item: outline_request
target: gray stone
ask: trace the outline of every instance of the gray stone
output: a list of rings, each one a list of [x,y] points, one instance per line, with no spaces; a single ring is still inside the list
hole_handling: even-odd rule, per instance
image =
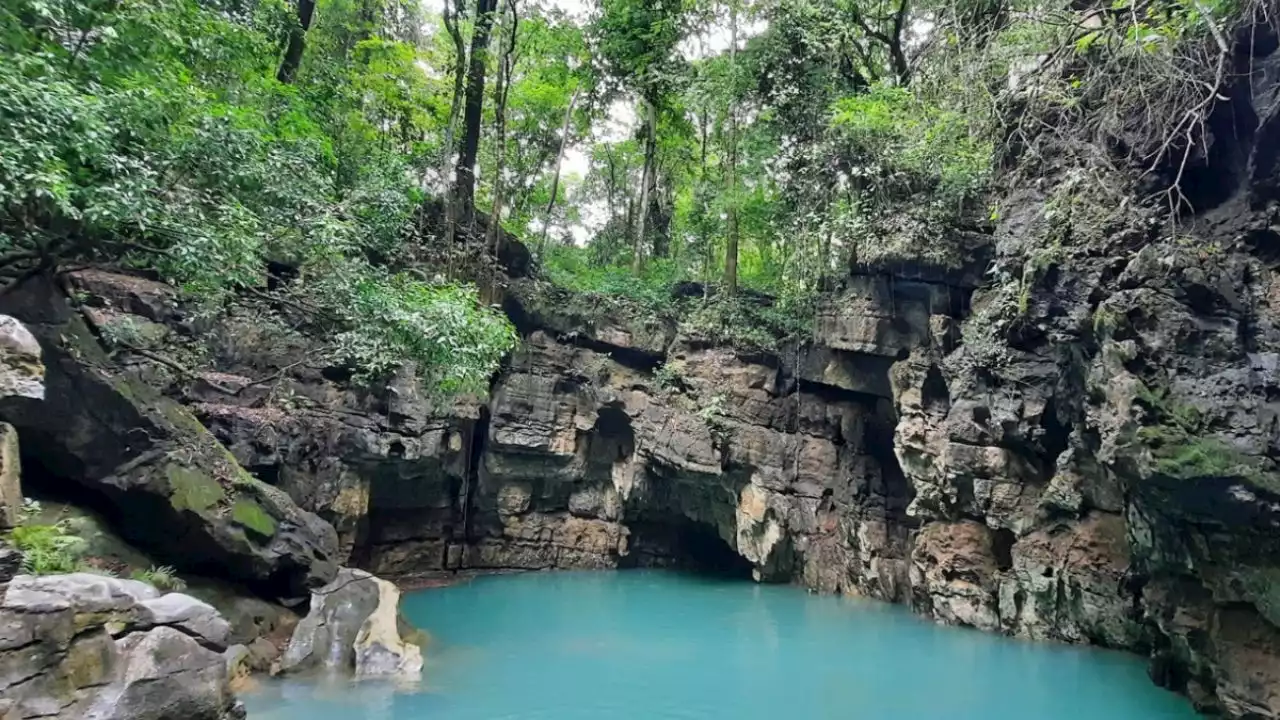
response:
[[[226,649],[230,632],[230,625],[218,612],[214,607],[191,596],[179,593],[169,593],[159,598],[145,601],[140,604],[150,613],[151,623],[174,626],[193,636],[203,645],[215,650]]]
[[[99,692],[84,716],[95,720],[164,720],[201,718],[220,719],[232,716],[235,701],[230,690],[225,663],[221,655],[202,646],[189,636],[177,629],[161,626],[145,632],[131,634],[117,641],[120,658],[117,680]]]
[[[320,668],[345,671],[355,669],[355,640],[364,622],[376,609],[380,600],[378,586],[374,576],[364,571],[343,567],[332,582],[312,593],[310,613],[299,622],[280,660],[280,669],[284,672],[296,672]]]
[[[0,530],[11,528],[17,525],[21,515],[24,500],[21,482],[21,468],[19,440],[16,429],[6,423],[0,422]]]
[[[178,569],[213,567],[271,597],[300,597],[333,577],[337,542],[333,529],[316,515],[299,509],[287,494],[249,476],[188,411],[160,393],[128,375],[107,356],[82,317],[69,306],[60,286],[48,278],[35,276],[0,298],[0,309],[28,322],[40,344],[47,372],[43,402],[24,397],[0,397],[0,419],[16,427],[26,450],[39,455],[48,473],[82,486],[120,517],[145,518],[118,525],[125,539]]]
[[[206,645],[216,645],[208,639],[226,635],[226,624],[207,605],[178,594],[163,595],[145,583],[86,574],[35,577],[20,575],[12,579],[0,611],[0,701],[11,703],[18,717],[47,717],[59,720],[86,718],[97,720],[229,720],[243,715],[230,690],[224,658]]]
[[[52,612],[71,608],[76,612],[100,613],[119,612],[136,610],[140,602],[159,598],[161,594],[156,588],[142,582],[88,573],[42,576],[20,575],[12,579],[0,608],[22,612]]]

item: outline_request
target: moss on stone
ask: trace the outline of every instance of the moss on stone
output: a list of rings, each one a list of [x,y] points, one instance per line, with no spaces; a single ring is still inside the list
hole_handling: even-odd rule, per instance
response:
[[[110,636],[105,631],[99,630],[81,636],[72,642],[60,664],[59,671],[72,688],[87,688],[99,686],[109,680],[109,669],[113,663],[114,644]]]
[[[189,510],[199,513],[208,509],[224,499],[225,493],[222,487],[215,478],[197,469],[171,462],[165,466],[164,471],[171,488],[170,502],[176,510]]]
[[[273,536],[277,527],[276,522],[255,500],[245,497],[237,499],[232,509],[232,520],[243,527],[265,537]]]
[[[1280,626],[1280,568],[1248,568],[1241,573],[1241,577],[1245,590],[1260,613],[1273,624]]]
[[[206,437],[208,431],[193,414],[177,403],[166,399],[157,399],[155,405],[166,421],[173,427],[200,438]]]

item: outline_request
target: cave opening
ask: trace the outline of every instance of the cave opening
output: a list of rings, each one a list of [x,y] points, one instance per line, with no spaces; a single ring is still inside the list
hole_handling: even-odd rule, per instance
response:
[[[95,497],[66,476],[65,472],[60,472],[48,466],[42,459],[49,456],[33,447],[36,443],[24,442],[20,447],[19,457],[20,465],[21,491],[24,498],[43,503],[48,502],[82,506],[99,512],[110,507],[100,498]]]
[[[41,433],[27,432],[20,447],[21,487],[23,497],[39,503],[39,511],[26,522],[44,525],[67,522],[67,531],[83,543],[81,561],[95,569],[120,574],[162,563],[180,565],[184,576],[225,577],[225,566],[208,542],[179,526],[163,521],[165,500],[142,493],[128,495],[130,502],[122,503],[119,496],[107,495],[112,491],[90,486],[76,479],[88,472],[63,448]]]
[[[722,579],[752,580],[754,564],[740,555],[711,525],[682,517],[643,521],[631,524],[631,550],[619,565],[624,568],[661,567]]]

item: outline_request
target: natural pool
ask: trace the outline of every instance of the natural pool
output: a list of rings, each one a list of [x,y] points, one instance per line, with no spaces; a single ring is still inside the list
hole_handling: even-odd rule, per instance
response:
[[[816,718],[990,720],[1131,720],[1196,718],[1186,701],[1149,683],[1140,658],[1118,653],[1016,641],[974,631],[940,627],[886,604],[810,594],[798,588],[713,580],[655,571],[535,574],[479,578],[466,584],[409,594],[403,604],[409,618],[433,636],[421,687],[407,688],[376,682],[326,684],[295,681],[269,683],[245,698],[251,720],[590,720],[624,718],[807,720]]]

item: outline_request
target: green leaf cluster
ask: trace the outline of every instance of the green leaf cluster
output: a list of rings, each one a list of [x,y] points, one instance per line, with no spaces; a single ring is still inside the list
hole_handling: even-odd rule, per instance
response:
[[[8,541],[23,554],[22,572],[36,575],[59,574],[84,571],[87,567],[84,561],[85,545],[83,539],[71,533],[68,522],[61,521],[51,524],[21,524],[8,533]]]
[[[282,84],[275,77],[283,37],[295,20],[283,0],[243,3],[219,0],[66,0],[16,0],[0,9],[0,251],[118,263],[160,275],[215,312],[230,295],[267,286],[270,263],[292,267],[298,279],[287,292],[324,333],[339,338],[340,358],[370,377],[407,360],[418,364],[434,389],[447,393],[475,389],[513,343],[513,331],[499,313],[478,304],[473,288],[407,277],[395,268],[405,265],[414,214],[424,200],[420,179],[437,158],[438,91],[421,64],[421,9],[413,2],[390,0],[320,0],[297,84]]]

